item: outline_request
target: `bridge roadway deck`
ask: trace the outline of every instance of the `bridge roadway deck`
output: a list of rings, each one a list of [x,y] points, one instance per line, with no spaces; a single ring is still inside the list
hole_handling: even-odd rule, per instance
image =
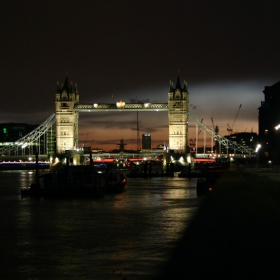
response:
[[[229,170],[220,177],[214,186],[214,190],[208,194],[183,237],[180,241],[169,262],[165,264],[159,279],[275,279],[280,279],[280,259],[279,255],[280,249],[280,175],[271,173],[261,173],[243,170],[235,166],[231,166]]]

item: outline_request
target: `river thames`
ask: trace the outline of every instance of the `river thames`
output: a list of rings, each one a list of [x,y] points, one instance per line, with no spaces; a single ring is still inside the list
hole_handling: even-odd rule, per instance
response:
[[[20,188],[29,186],[35,179],[35,172],[25,171],[0,171],[0,183],[1,260],[0,279],[83,279],[108,280],[115,279],[138,280],[156,279],[160,269],[169,258],[178,241],[190,223],[195,213],[202,202],[202,198],[198,198],[196,194],[196,179],[174,177],[134,178],[129,178],[125,192],[121,194],[107,195],[99,199],[77,199],[67,200],[21,197]]]

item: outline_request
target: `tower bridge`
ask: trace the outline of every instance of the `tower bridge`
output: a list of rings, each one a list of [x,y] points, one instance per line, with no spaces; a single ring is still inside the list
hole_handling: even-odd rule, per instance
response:
[[[168,111],[169,129],[169,149],[182,153],[187,153],[188,147],[188,119],[189,95],[186,82],[184,81],[182,88],[179,75],[175,87],[171,81],[168,96],[168,103],[137,103],[127,104],[121,100],[115,104],[100,104],[96,103],[90,104],[80,104],[79,99],[79,95],[77,85],[69,84],[67,76],[62,86],[57,85],[56,100],[56,139],[56,149],[58,153],[62,153],[67,150],[75,150],[78,146],[78,128],[79,112],[86,112],[119,111]]]
[[[79,99],[79,95],[77,85],[69,84],[67,76],[62,86],[57,85],[57,90],[55,96],[55,114],[52,114],[45,122],[32,132],[20,139],[12,145],[0,149],[0,155],[15,153],[15,155],[17,150],[22,150],[30,146],[47,132],[55,123],[56,129],[56,152],[61,155],[66,151],[78,149],[78,131],[79,113],[83,113],[87,112],[94,113],[107,111],[111,112],[142,111],[167,111],[169,124],[169,150],[173,150],[182,154],[188,154],[188,125],[189,117],[195,121],[197,127],[209,135],[213,140],[230,149],[246,154],[255,155],[255,151],[251,148],[240,145],[220,135],[215,131],[209,128],[189,112],[189,93],[187,88],[187,84],[184,80],[183,87],[181,85],[179,75],[175,87],[171,81],[168,96],[168,103],[126,103],[122,101],[115,103],[104,103],[80,104]]]

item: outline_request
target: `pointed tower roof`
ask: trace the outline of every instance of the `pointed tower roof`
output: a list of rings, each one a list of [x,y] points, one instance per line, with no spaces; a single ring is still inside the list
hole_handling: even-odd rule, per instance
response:
[[[170,79],[170,86],[169,91],[175,93],[176,90],[179,90],[181,93],[184,92],[188,93],[187,84],[188,83],[184,80],[183,84],[183,88],[181,85],[179,73],[179,70],[178,72],[177,81],[175,87],[174,86],[172,81]]]
[[[69,83],[68,78],[66,75],[65,81],[62,88],[62,92],[64,90],[69,93]]]
[[[187,84],[187,83],[184,79],[184,84],[183,91],[188,93]]]
[[[75,86],[72,81],[69,84],[69,80],[67,74],[64,81],[64,83],[59,84],[59,82],[57,82],[57,93],[63,93],[61,92],[66,91],[68,94],[73,93],[78,94],[77,82],[76,84],[75,82]]]
[[[176,85],[175,90],[178,89],[181,91],[182,89],[180,81],[180,78],[178,74]]]

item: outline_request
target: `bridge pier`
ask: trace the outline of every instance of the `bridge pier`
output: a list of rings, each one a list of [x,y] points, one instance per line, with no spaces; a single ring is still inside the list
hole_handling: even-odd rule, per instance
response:
[[[175,153],[173,150],[166,152],[163,155],[163,172],[168,175],[173,176],[174,176],[174,172],[182,171],[184,169],[193,167],[194,163],[194,162],[191,158],[190,154],[184,153]]]

